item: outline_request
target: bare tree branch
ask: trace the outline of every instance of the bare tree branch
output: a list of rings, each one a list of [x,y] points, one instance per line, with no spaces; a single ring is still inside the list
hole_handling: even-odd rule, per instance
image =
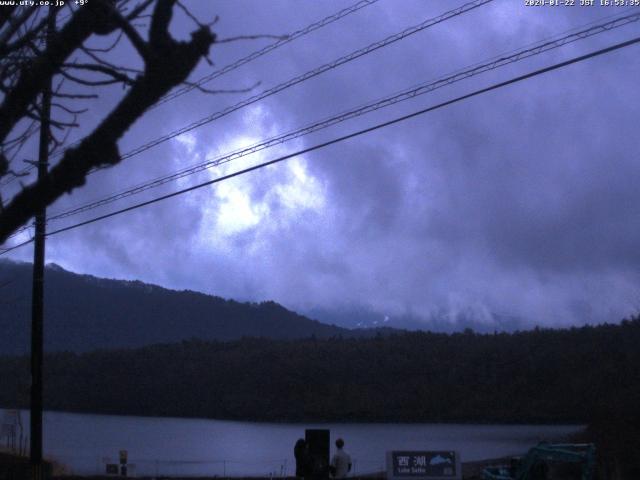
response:
[[[11,175],[17,178],[27,176],[29,175],[29,172],[23,171],[19,172],[15,172],[12,170],[8,170],[7,174],[10,175]]]
[[[115,22],[122,30],[136,49],[145,62],[150,54],[147,44],[130,22],[123,17],[117,10],[113,9],[112,14]]]
[[[168,31],[175,0],[157,0],[149,33],[148,53],[143,74],[137,77],[125,96],[100,124],[75,147],[67,149],[61,159],[44,178],[26,187],[11,200],[0,216],[0,243],[5,241],[9,235],[31,218],[37,210],[50,204],[62,195],[82,186],[89,171],[98,167],[117,164],[121,161],[117,143],[124,133],[143,115],[145,111],[175,86],[184,82],[200,60],[207,55],[210,47],[215,42],[215,36],[206,26],[194,31],[189,42],[180,42],[173,39]],[[70,53],[73,47],[51,46],[47,51],[48,56],[52,56],[56,65],[61,68],[65,58],[64,53]],[[111,9],[107,20],[120,28],[120,21]],[[76,26],[79,35],[86,41],[89,30]],[[83,10],[79,10],[69,23],[73,23]],[[40,70],[51,73],[53,69],[40,66]],[[23,116],[28,110],[28,102],[22,109]],[[0,123],[0,134],[7,126]],[[30,88],[37,88],[33,83]],[[5,108],[6,101],[0,109]]]
[[[7,26],[4,30],[0,32],[0,46],[6,45],[11,38],[36,10],[34,6],[31,8],[27,8],[22,10],[22,12],[15,17],[11,14],[7,19]]]
[[[31,42],[43,31],[45,26],[47,22],[47,18],[43,18],[38,25],[31,29],[27,30],[24,35],[21,35],[16,41],[12,43],[4,42],[0,40],[0,55],[6,55],[21,48]]]
[[[25,115],[29,104],[33,103],[45,83],[58,71],[66,58],[93,33],[103,33],[107,31],[105,23],[111,12],[109,0],[95,0],[78,10],[71,19],[51,40],[45,52],[35,60],[29,67],[22,68],[18,81],[15,86],[5,97],[0,108],[0,142],[4,139],[19,119]]]
[[[13,14],[14,10],[15,12],[16,5],[8,5],[4,7],[6,8],[0,9],[0,28],[4,27],[5,23],[7,23]]]
[[[80,114],[85,113],[89,110],[86,108],[79,110],[75,110],[68,107],[62,104],[55,102],[53,104],[52,102],[52,107],[58,108],[70,114],[76,115]]]
[[[152,4],[154,0],[145,0],[132,10],[132,12],[127,15],[126,19],[130,21],[140,17],[140,14]]]
[[[123,32],[124,31],[120,30],[116,38],[112,44],[106,47],[102,48],[82,46],[79,48],[86,53],[91,52],[98,52],[107,53],[113,50],[119,43],[123,36]]]
[[[122,74],[116,71],[108,72],[107,71],[101,72],[110,75],[112,78],[108,80],[92,80],[81,78],[64,70],[59,73],[71,81],[86,86],[99,86],[108,85],[116,83],[123,83],[127,85],[132,85],[135,81],[124,74]],[[84,68],[75,66],[76,69],[99,71],[95,69]]]
[[[98,94],[74,94],[58,92],[51,95],[54,97],[72,99],[94,99],[98,98]]]
[[[229,43],[239,41],[248,40],[269,39],[284,40],[289,37],[286,35],[272,35],[266,34],[264,35],[248,35],[238,36],[221,39],[216,40],[216,44],[225,43]]]
[[[81,46],[80,50],[86,54],[92,59],[99,64],[117,71],[124,72],[128,72],[132,73],[141,74],[143,70],[117,65],[107,61],[102,58],[91,49],[89,49]]]

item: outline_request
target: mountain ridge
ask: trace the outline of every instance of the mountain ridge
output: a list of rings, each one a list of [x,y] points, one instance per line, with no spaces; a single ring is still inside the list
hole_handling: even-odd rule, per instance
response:
[[[47,264],[45,271],[45,350],[82,352],[104,348],[127,348],[192,339],[211,340],[236,340],[246,336],[286,339],[359,335],[357,331],[325,324],[294,312],[275,302],[243,303],[191,290],[174,290],[136,280],[117,280],[70,272],[56,264]],[[2,261],[0,265],[0,287],[1,291],[0,328],[5,333],[0,340],[0,354],[25,354],[29,349],[31,286],[32,267],[29,263]]]

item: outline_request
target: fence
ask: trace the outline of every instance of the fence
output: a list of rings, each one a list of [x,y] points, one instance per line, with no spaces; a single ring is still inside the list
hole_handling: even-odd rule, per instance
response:
[[[127,477],[246,477],[250,476],[276,478],[291,477],[295,475],[295,463],[290,459],[257,459],[253,460],[223,459],[208,459],[204,460],[194,459],[160,459],[138,458],[133,457],[128,459],[127,468]],[[48,459],[54,462],[54,475],[84,475],[88,476],[103,475],[107,474],[107,465],[117,465],[119,476],[120,468],[117,458],[88,456],[66,455],[52,455]],[[353,459],[350,476],[363,475],[385,470],[384,460],[360,459]]]

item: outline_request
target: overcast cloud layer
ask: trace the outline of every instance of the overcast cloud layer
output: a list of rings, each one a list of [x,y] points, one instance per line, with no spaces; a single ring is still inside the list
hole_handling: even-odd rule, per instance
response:
[[[553,72],[178,198],[50,238],[46,258],[76,272],[157,283],[172,288],[186,288],[243,300],[275,300],[293,309],[366,309],[393,318],[404,314],[426,318],[444,313],[455,319],[459,311],[490,324],[495,314],[517,317],[527,323],[553,326],[618,321],[640,308],[640,220],[639,183],[640,45]],[[117,167],[93,176],[85,187],[50,208],[54,213],[305,124],[624,10],[616,7],[526,7],[523,0],[496,0],[490,4],[426,30],[125,161]],[[455,1],[383,0],[216,80],[210,88],[242,88],[261,82],[255,93],[463,3]],[[474,78],[209,171],[54,226],[59,227],[141,200],[282,155],[541,67],[639,35],[639,22]],[[215,28],[221,38],[245,34],[292,32],[353,3],[348,1],[193,2],[193,12],[202,19],[221,16]],[[250,93],[214,96],[193,92],[152,111],[138,123],[121,143],[122,152],[245,98]],[[269,42],[262,39],[214,46],[211,56],[218,68]],[[87,129],[122,91],[108,91],[85,119]],[[175,34],[184,35],[194,26],[177,13]],[[11,253],[11,258],[30,260],[30,246]],[[212,69],[203,63],[192,78],[197,79]]]

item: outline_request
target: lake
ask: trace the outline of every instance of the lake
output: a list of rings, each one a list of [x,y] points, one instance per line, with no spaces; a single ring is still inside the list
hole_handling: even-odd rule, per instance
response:
[[[305,428],[330,428],[332,441],[341,436],[345,441],[345,450],[351,455],[354,465],[353,473],[363,473],[383,470],[386,450],[458,450],[463,462],[523,453],[540,440],[557,440],[581,430],[581,426],[422,424],[368,424],[354,423],[332,424],[282,424],[196,419],[162,418],[45,412],[43,426],[45,456],[64,465],[69,473],[92,475],[104,472],[106,463],[119,463],[119,450],[128,450],[128,463],[136,465],[130,470],[137,475],[165,476],[238,475],[294,475],[293,446],[297,439],[303,437]],[[21,411],[25,435],[29,433],[28,411]]]

